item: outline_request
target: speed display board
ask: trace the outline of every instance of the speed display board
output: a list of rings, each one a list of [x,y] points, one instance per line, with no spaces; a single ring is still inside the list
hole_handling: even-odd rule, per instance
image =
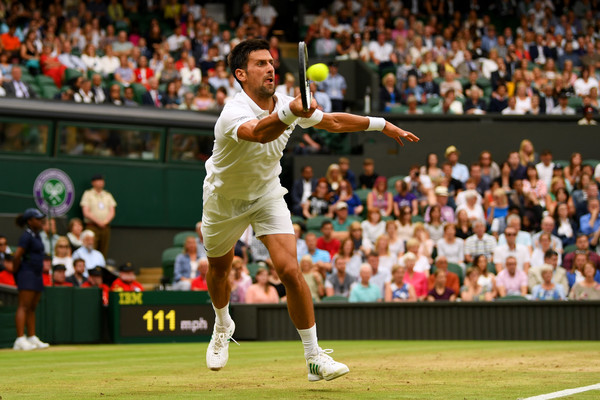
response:
[[[157,292],[114,292],[110,294],[109,308],[112,334],[115,343],[183,342],[196,341],[209,341],[214,323],[214,313],[208,293],[199,291],[183,292],[155,291]]]

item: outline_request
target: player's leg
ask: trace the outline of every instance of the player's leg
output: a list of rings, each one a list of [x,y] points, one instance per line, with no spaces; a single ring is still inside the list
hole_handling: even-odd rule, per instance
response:
[[[267,248],[279,277],[286,288],[286,293],[288,310],[290,317],[296,328],[301,330],[310,328],[315,325],[313,305],[310,291],[298,265],[296,253],[296,241],[294,235],[284,234],[274,234],[260,237],[260,238]]]
[[[248,216],[244,214],[244,201],[232,201],[214,194],[210,194],[204,203],[202,225],[202,234],[209,263],[209,269],[207,273],[207,284],[216,317],[211,340],[207,349],[206,357],[207,365],[211,370],[218,370],[224,367],[228,360],[228,347],[236,326],[229,315],[229,301],[231,289],[228,279],[234,254],[234,245],[240,237],[249,224]]]
[[[295,236],[291,234],[272,234],[259,237],[268,249],[275,268],[286,289],[288,311],[292,320],[298,331],[303,344],[307,364],[309,381],[317,381],[322,379],[331,380],[350,372],[347,366],[332,359],[328,354],[332,350],[322,350],[318,345],[313,305],[309,288],[301,272],[297,261]]]
[[[209,267],[206,277],[207,284],[211,299],[214,306],[219,309],[225,307],[229,302],[231,287],[228,279],[234,254],[234,249],[232,248],[229,252],[222,256],[218,257],[208,257]]]
[[[234,252],[233,248],[224,255],[219,257],[208,257],[209,263],[209,269],[206,276],[208,289],[215,312],[215,322],[212,335],[211,340],[207,349],[206,358],[208,368],[215,371],[219,370],[225,366],[228,360],[228,350],[229,342],[235,330],[235,325],[229,314],[229,300],[231,291],[231,287],[228,278],[231,268]]]

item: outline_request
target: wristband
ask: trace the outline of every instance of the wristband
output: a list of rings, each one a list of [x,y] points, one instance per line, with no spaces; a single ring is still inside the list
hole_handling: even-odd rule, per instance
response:
[[[383,118],[379,117],[367,117],[369,120],[369,125],[366,131],[381,131],[385,128],[386,122],[387,121]]]
[[[293,114],[290,108],[290,106],[288,102],[287,104],[280,108],[277,113],[279,120],[288,126],[292,125],[299,117]]]

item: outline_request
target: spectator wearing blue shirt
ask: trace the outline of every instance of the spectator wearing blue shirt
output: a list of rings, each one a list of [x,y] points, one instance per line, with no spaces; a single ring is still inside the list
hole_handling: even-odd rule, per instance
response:
[[[379,286],[370,282],[372,275],[372,267],[368,264],[362,264],[360,270],[360,281],[355,283],[350,290],[349,302],[374,302],[381,301],[383,297]]]
[[[340,157],[338,161],[338,165],[340,166],[340,171],[343,179],[347,180],[351,185],[353,190],[355,190],[357,186],[356,176],[354,172],[350,169],[350,162],[348,158],[346,157]]]
[[[599,217],[600,207],[600,201],[596,198],[589,198],[588,201],[588,213],[584,215],[580,218],[580,232],[585,234],[589,236],[593,236],[597,232],[600,230],[600,221]]]
[[[84,275],[87,279],[88,274],[87,270],[93,269],[98,266],[104,267],[106,265],[104,257],[100,251],[94,249],[94,241],[95,235],[93,231],[89,230],[84,230],[81,235],[82,246],[79,248],[72,254],[72,258],[75,259],[80,258],[84,260],[86,265],[87,269]]]
[[[317,236],[312,232],[308,232],[305,237],[305,242],[307,247],[308,253],[306,254],[310,255],[313,263],[319,270],[324,277],[327,272],[328,274],[332,269],[331,258],[329,252],[321,249],[317,248]],[[300,261],[300,255],[297,261]]]
[[[510,177],[513,181],[527,179],[527,169],[520,161],[519,153],[516,151],[511,151],[508,156],[507,161],[510,168]]]
[[[452,178],[457,180],[464,184],[469,177],[469,171],[466,165],[462,164],[458,162],[460,153],[457,148],[453,144],[447,148],[445,152],[445,156],[450,164],[452,165]]]
[[[332,112],[337,112],[344,111],[344,97],[346,92],[347,86],[345,78],[338,73],[338,64],[332,61],[329,65],[329,77],[318,86],[328,95],[331,101]]]
[[[543,281],[542,283],[535,286],[532,291],[532,295],[533,299],[538,300],[566,300],[566,289],[560,284],[552,282],[553,275],[553,271],[552,266],[548,265],[544,265],[541,269],[541,274]]]

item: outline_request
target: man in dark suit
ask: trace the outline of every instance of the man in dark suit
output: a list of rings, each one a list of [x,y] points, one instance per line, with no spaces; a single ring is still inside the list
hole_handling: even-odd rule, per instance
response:
[[[553,52],[549,47],[544,45],[544,38],[542,34],[537,34],[535,39],[535,43],[528,47],[529,53],[532,61],[536,63],[541,65],[545,64],[546,60],[551,58],[556,60],[557,56],[555,48]]]
[[[550,114],[553,108],[558,105],[558,100],[554,92],[554,88],[552,83],[547,83],[543,88],[543,93],[540,97],[540,114]]]
[[[499,84],[501,83],[503,84],[512,80],[512,77],[510,72],[507,68],[505,63],[502,59],[498,59],[497,62],[498,66],[498,70],[492,72],[490,80],[491,80],[493,90],[496,90]]]
[[[301,171],[301,177],[294,182],[291,193],[292,201],[292,214],[302,216],[302,208],[301,204],[308,199],[309,196],[315,191],[317,184],[317,179],[314,178],[313,170],[311,166],[304,166]]]
[[[92,87],[91,89],[94,95],[94,99],[96,104],[106,103],[109,98],[109,94],[107,90],[103,85],[102,78],[100,74],[96,73],[92,75]]]
[[[12,81],[4,82],[3,87],[6,92],[6,97],[21,98],[36,98],[37,95],[33,89],[26,83],[21,80],[22,76],[22,72],[21,67],[14,65],[11,72],[12,77]]]
[[[163,106],[162,101],[162,94],[158,91],[159,85],[159,80],[155,77],[153,77],[148,80],[148,83],[150,88],[147,92],[142,95],[142,105],[146,106],[150,106],[160,108]]]
[[[123,106],[124,104],[123,97],[122,99],[121,92],[121,87],[119,84],[115,83],[110,86],[110,87],[106,101],[106,103],[118,106]]]

